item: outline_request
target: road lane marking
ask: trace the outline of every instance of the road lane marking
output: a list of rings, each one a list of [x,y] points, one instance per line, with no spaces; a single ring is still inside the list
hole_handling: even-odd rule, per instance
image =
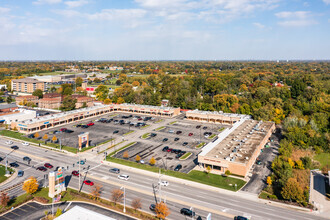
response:
[[[220,215],[231,218],[234,218],[235,215],[230,214],[206,207],[191,203],[191,202],[182,201],[171,197],[166,197],[166,201],[170,201],[191,207],[205,211],[212,212],[212,213]],[[86,176],[86,177],[91,178],[98,180],[102,182],[111,183],[109,184],[115,185],[119,187],[123,186],[123,183],[114,182],[109,180],[105,180],[99,177],[89,175],[88,173]],[[134,191],[154,197],[153,196],[155,195],[151,192],[147,191],[138,189],[134,187],[125,185],[127,186],[125,186],[126,189]]]

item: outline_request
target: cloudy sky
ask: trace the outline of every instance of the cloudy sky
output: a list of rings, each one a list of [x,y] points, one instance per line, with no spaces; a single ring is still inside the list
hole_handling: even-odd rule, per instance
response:
[[[210,60],[311,59],[330,59],[330,0],[32,0],[0,0],[0,60]]]

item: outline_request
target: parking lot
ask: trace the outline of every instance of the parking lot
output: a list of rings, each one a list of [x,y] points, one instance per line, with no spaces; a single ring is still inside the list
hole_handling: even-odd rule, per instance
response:
[[[202,149],[196,147],[201,143],[206,144],[214,140],[221,131],[226,125],[216,125],[185,120],[182,118],[171,119],[155,117],[155,118],[145,115],[141,115],[125,113],[111,113],[91,119],[83,120],[44,131],[39,132],[39,139],[43,138],[46,133],[48,137],[48,141],[51,141],[54,135],[62,145],[78,148],[78,135],[85,132],[89,132],[90,145],[93,146],[112,140],[112,144],[120,143],[124,138],[129,143],[136,142],[135,144],[117,153],[114,157],[122,159],[125,151],[129,154],[128,160],[135,161],[138,154],[141,158],[141,162],[148,164],[152,156],[156,161],[155,166],[164,168],[174,170],[177,165],[182,165],[181,172],[188,172],[196,166],[197,162],[197,156]],[[141,134],[139,136],[131,134]]]

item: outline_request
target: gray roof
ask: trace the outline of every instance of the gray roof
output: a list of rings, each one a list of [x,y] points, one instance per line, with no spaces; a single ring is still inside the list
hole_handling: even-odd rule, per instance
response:
[[[14,108],[18,106],[14,103],[9,103],[11,104],[0,104],[0,109]]]
[[[32,83],[37,82],[41,82],[36,79],[32,78],[23,78],[21,79],[15,79],[11,81],[16,82],[23,82],[24,84],[24,82],[28,83],[28,82]]]

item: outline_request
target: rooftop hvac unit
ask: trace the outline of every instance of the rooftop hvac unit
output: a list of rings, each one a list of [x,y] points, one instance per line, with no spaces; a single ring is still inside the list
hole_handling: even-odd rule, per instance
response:
[[[220,154],[222,154],[222,151],[219,151]]]
[[[215,158],[218,158],[218,155],[215,155]]]
[[[248,158],[250,157],[245,157],[246,160],[250,159]]]
[[[230,161],[230,157],[225,157],[225,160]]]

